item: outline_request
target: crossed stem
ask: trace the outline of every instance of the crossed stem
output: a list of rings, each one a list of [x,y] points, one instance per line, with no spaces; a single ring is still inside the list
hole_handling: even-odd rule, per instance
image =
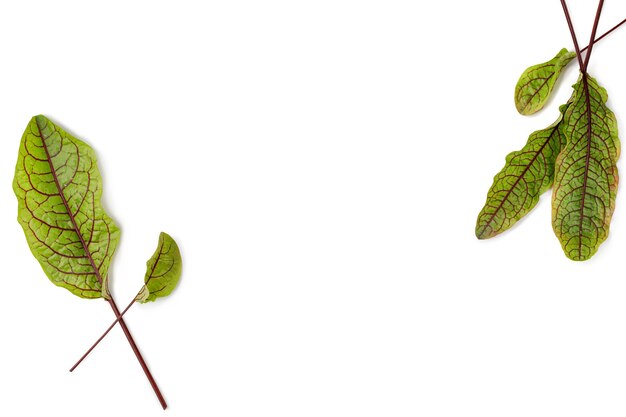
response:
[[[116,310],[116,319],[99,338],[68,371],[73,372],[76,368],[91,352],[106,336],[115,326],[119,322],[124,330],[125,325],[123,325],[124,322],[122,318],[124,315],[137,300],[138,293],[136,297],[130,302],[124,310],[120,314],[119,310]],[[157,396],[160,402],[162,398],[157,386],[154,392],[157,392]],[[152,384],[153,380],[149,374],[148,378]],[[162,403],[162,407],[164,404],[164,399]],[[165,403],[164,410],[167,406]],[[155,388],[156,384],[152,386]]]
[[[167,407],[167,404],[147,365],[140,352],[128,328],[125,323],[119,310],[115,302],[111,296],[108,300],[107,300],[116,316],[116,323],[119,321],[121,327],[146,376],[154,391],[164,411]]]
[[[587,53],[583,62],[582,53],[585,51],[580,49],[569,11],[565,0],[561,0],[561,4],[565,15],[569,30],[573,41],[579,64],[580,70],[583,75],[583,81],[585,81],[587,73],[587,69],[593,47],[596,41],[594,41],[599,21],[603,6],[604,0],[600,0],[598,6],[594,21],[593,27],[588,47]],[[616,27],[612,29],[600,37],[602,37],[614,30]],[[618,27],[621,23],[617,25]]]

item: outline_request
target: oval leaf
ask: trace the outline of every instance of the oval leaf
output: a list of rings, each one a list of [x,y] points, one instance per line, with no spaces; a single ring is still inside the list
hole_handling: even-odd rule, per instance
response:
[[[119,230],[100,204],[102,185],[94,151],[85,143],[73,137],[42,115],[32,118],[22,138],[13,185],[18,201],[18,219],[24,230],[30,249],[52,282],[83,298],[101,298],[103,279],[107,274],[111,260],[119,240]]]
[[[582,75],[574,86],[574,95],[572,103],[565,112],[563,123],[567,144],[556,160],[552,220],[554,231],[560,241],[565,253],[570,259],[582,261],[591,258],[608,235],[610,222],[614,210],[618,179],[617,161],[620,153],[620,144],[617,133],[617,125],[615,115],[605,104],[608,97],[605,89],[598,85],[595,79],[587,75]]]
[[[174,290],[180,278],[182,271],[182,260],[179,249],[175,241],[166,233],[162,232],[159,237],[158,247],[153,255],[147,262],[147,270],[144,280],[145,284],[135,299],[142,303],[154,301],[158,298],[167,296]]]
[[[524,115],[531,115],[542,109],[546,103],[553,89],[554,85],[564,68],[576,57],[576,53],[563,48],[553,59],[544,63],[529,67],[523,72],[518,81],[515,88],[515,104],[518,112]]]
[[[493,237],[507,230],[530,211],[537,203],[541,194],[552,186],[554,175],[554,165],[561,148],[565,146],[565,136],[561,130],[563,113],[568,105],[563,105],[558,119],[548,128],[534,132],[530,135],[526,144],[521,150],[511,153],[507,156],[505,165],[502,169],[494,178],[494,182],[488,192],[486,203],[478,216],[475,232],[478,239],[485,239]]]

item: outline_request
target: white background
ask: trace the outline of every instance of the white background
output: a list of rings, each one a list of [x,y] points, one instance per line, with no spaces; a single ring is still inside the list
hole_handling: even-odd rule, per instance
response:
[[[20,137],[31,116],[42,113],[95,147],[104,179],[104,204],[123,232],[113,268],[113,291],[120,305],[125,305],[141,286],[144,270],[162,229],[179,241],[185,264],[180,286],[168,299],[132,308],[127,321],[169,403],[170,416],[534,416],[623,416],[626,412],[626,200],[619,194],[610,236],[590,262],[576,263],[566,259],[551,229],[549,192],[529,216],[508,232],[487,242],[474,238],[474,223],[495,173],[502,167],[506,153],[521,148],[530,132],[551,124],[577,76],[574,62],[566,72],[555,97],[544,112],[531,118],[517,115],[512,98],[514,85],[522,70],[572,45],[558,0],[417,2],[413,1],[230,1],[189,2],[2,1],[0,7],[0,250],[2,262],[0,308],[0,416],[157,416],[164,415],[120,330],[116,329],[73,375],[66,370],[114,318],[105,302],[80,299],[50,283],[32,256],[16,219],[16,204],[11,185]],[[589,71],[607,88],[622,131],[626,128],[626,27],[604,40],[595,48]],[[593,1],[569,0],[582,45],[587,43],[596,6]],[[626,17],[626,3],[607,0],[599,33]]]

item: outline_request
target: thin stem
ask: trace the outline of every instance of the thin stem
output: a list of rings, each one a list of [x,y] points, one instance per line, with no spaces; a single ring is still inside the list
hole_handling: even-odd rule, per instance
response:
[[[609,30],[599,37],[594,40],[594,44],[601,40],[614,31],[618,28],[625,23],[626,23],[626,18]],[[579,52],[584,53],[589,47],[589,45],[588,45]]]
[[[149,369],[132,337],[132,336],[123,319],[121,316],[120,312],[111,296],[108,301],[112,308],[126,337],[130,344],[132,349],[135,354],[155,393],[161,405],[164,410],[167,408],[167,404],[156,383]]]
[[[569,12],[565,0],[561,0],[561,5],[562,5],[567,22],[570,33],[573,40],[574,45],[578,60],[581,71],[583,70],[584,66],[581,54],[581,50],[580,50],[575,32]]]
[[[586,73],[588,65],[592,51],[595,37],[597,30],[598,25],[603,6],[604,0],[600,0],[598,6],[596,14],[594,21],[593,27],[589,43],[589,49],[586,55],[584,65],[581,69],[582,73]]]
[[[110,331],[118,322],[124,333],[144,372],[156,395],[164,411],[167,407],[167,404],[155,380],[152,375],[135,342],[125,322],[122,317],[130,308],[135,303],[135,298],[120,314],[120,312],[112,297],[107,300],[116,315],[116,319],[113,323],[107,330],[98,340],[81,358],[70,370],[71,373],[88,355],[95,347]]]
[[[76,367],[88,356],[91,352],[104,338],[115,326],[118,322],[136,301],[134,298],[129,305],[122,311],[120,315],[110,326],[103,334],[89,349],[72,367],[69,372],[73,372]]]

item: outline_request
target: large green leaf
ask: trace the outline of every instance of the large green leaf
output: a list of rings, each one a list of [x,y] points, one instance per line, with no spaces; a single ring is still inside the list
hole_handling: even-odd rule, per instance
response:
[[[85,298],[98,298],[102,296],[102,285],[118,242],[120,233],[118,228],[105,212],[100,203],[102,184],[94,152],[87,144],[73,137],[42,115],[32,118],[23,135],[18,157],[13,185],[18,201],[18,220],[22,226],[31,250],[48,277],[55,285],[63,287],[78,296]]]
[[[568,104],[561,106],[559,118],[548,128],[534,132],[530,135],[526,144],[521,150],[510,153],[506,158],[506,163],[500,172],[494,177],[494,181],[488,192],[486,203],[478,216],[475,232],[478,239],[487,239],[505,231],[511,227],[531,210],[537,203],[541,194],[551,187],[554,176],[554,164],[558,154],[565,145],[565,136],[561,130],[563,114]]]
[[[608,235],[610,222],[614,210],[618,179],[617,161],[620,153],[620,146],[615,115],[605,104],[608,98],[606,90],[597,84],[595,79],[587,75],[582,75],[574,86],[574,94],[572,103],[565,112],[563,122],[567,144],[557,159],[554,184],[552,222],[555,233],[559,239],[566,255],[573,260],[585,260],[591,257]]]
[[[562,71],[576,56],[576,52],[569,52],[564,47],[554,58],[544,63],[532,66],[528,68],[523,72],[518,81],[515,88],[515,104],[518,112],[524,115],[529,115],[535,113],[543,108],[549,98],[554,86]]]
[[[153,255],[147,262],[147,270],[144,279],[144,285],[138,294],[135,300],[143,303],[156,300],[157,298],[164,297],[170,294],[176,286],[180,278],[182,271],[182,261],[179,249],[174,239],[166,233],[162,232],[159,237],[158,247]]]

